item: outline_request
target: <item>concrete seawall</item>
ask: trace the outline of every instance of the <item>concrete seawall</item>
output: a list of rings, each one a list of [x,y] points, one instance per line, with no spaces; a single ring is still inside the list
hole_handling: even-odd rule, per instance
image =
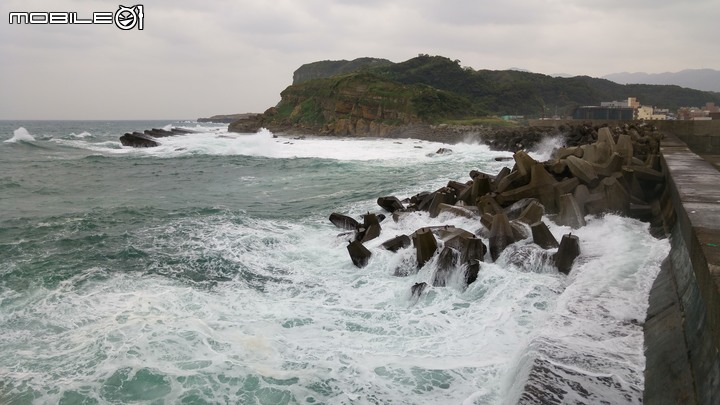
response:
[[[671,235],[671,252],[652,288],[645,328],[646,365],[644,402],[648,404],[720,404],[720,357],[718,353],[720,346],[720,172],[711,164],[695,153],[671,131],[666,131],[671,134],[662,142],[662,166],[666,175],[667,185],[663,205],[663,215]],[[693,134],[681,134],[684,139]]]

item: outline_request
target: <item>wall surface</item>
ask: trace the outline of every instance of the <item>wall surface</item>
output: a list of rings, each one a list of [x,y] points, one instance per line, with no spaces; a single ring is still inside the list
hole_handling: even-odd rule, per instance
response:
[[[720,172],[708,162],[693,152],[680,138],[696,141],[707,138],[720,138],[720,131],[713,133],[702,133],[714,127],[702,125],[667,126],[664,130],[670,134],[662,142],[662,164],[667,182],[663,214],[671,229],[671,252],[652,288],[645,328],[646,366],[644,404],[720,404],[720,259]],[[671,135],[677,129],[678,136]]]

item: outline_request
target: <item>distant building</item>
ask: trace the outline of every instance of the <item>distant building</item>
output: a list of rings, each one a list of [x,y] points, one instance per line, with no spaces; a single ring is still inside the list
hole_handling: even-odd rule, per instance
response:
[[[608,102],[601,102],[600,105],[602,107],[626,108],[629,107],[628,102],[628,101],[612,101]]]
[[[668,117],[667,110],[657,109],[651,106],[641,106],[636,109],[636,119],[641,120],[666,120]]]
[[[719,119],[717,118],[713,118],[715,114],[720,113],[720,107],[716,106],[714,102],[707,102],[703,108],[695,107],[682,107],[678,109],[677,116],[679,120],[702,120]]]
[[[613,107],[591,106],[583,106],[575,109],[573,113],[573,119],[584,120],[634,120],[634,109],[629,107]]]

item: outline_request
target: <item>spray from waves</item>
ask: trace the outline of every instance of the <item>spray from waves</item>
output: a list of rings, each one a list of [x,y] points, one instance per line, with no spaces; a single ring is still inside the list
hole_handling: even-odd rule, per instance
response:
[[[70,146],[115,155],[128,155],[158,158],[171,158],[202,155],[221,156],[247,156],[277,159],[314,158],[348,161],[394,161],[400,163],[410,161],[477,160],[478,157],[499,156],[507,157],[513,154],[506,152],[491,152],[485,144],[466,144],[450,145],[442,143],[410,139],[311,137],[290,138],[276,135],[264,128],[254,134],[228,133],[225,127],[204,127],[201,132],[191,134],[168,137],[159,139],[160,145],[152,148],[142,148],[122,147],[119,142],[109,141],[102,143],[81,140],[57,140],[56,142]],[[454,150],[451,154],[436,154],[440,148]]]
[[[24,127],[20,127],[13,131],[13,137],[3,142],[9,143],[28,142],[33,142],[36,140],[34,136],[29,133]]]
[[[74,132],[69,134],[69,137],[75,139],[81,139],[85,138],[92,137],[92,134],[86,131],[84,131],[79,134],[75,134]]]
[[[544,138],[541,142],[534,146],[529,152],[536,160],[541,161],[545,161],[550,159],[554,151],[566,145],[563,136],[557,136],[555,137],[548,137]]]

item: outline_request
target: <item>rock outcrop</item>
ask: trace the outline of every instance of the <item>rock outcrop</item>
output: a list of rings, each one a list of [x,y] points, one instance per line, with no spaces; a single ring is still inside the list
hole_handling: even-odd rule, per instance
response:
[[[146,130],[142,133],[138,132],[126,133],[119,138],[121,143],[123,146],[142,147],[154,147],[160,144],[156,139],[176,135],[184,135],[194,133],[196,131],[180,128],[172,128],[169,130],[152,128],[154,129]]]
[[[249,113],[244,113],[240,114],[215,115],[205,118],[198,118],[197,122],[222,123],[231,123],[238,120],[244,119],[257,114]]]

